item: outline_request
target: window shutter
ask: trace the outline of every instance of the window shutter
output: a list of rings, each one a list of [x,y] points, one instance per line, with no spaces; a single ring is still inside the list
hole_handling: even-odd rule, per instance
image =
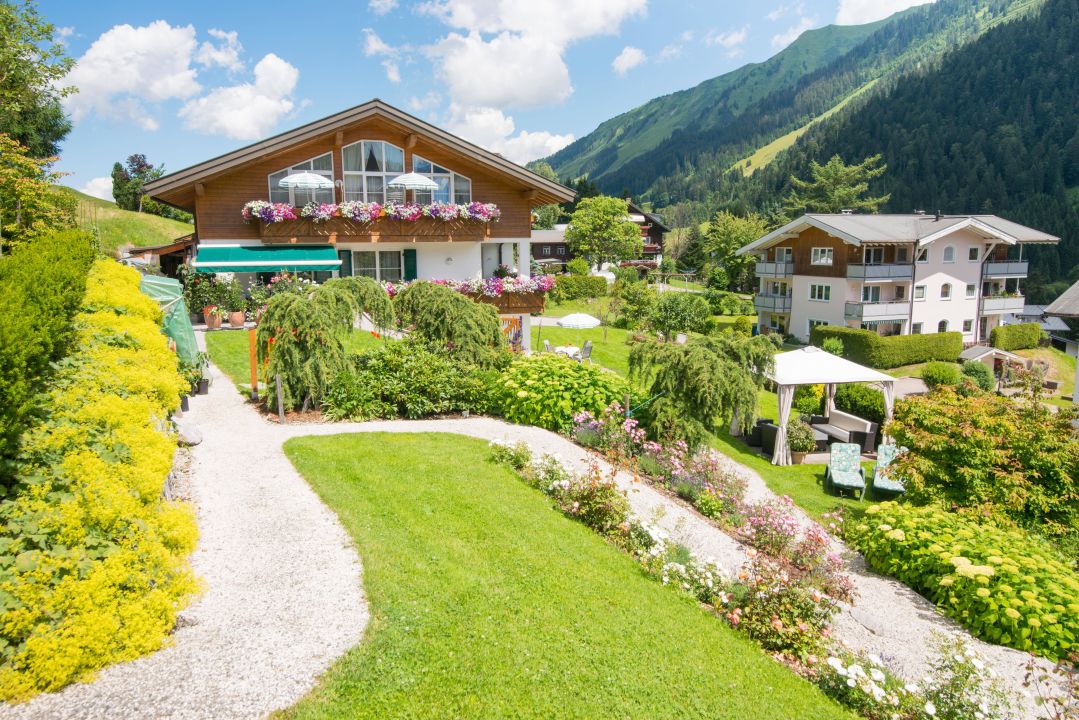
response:
[[[339,277],[347,277],[352,276],[352,256],[351,251],[343,250],[337,251],[338,258],[342,261],[339,270]]]
[[[417,280],[417,251],[414,249],[404,249],[403,254],[404,267],[403,278],[406,281]]]

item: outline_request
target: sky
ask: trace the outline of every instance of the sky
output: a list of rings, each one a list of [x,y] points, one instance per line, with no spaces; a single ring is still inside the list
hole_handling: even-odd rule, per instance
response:
[[[79,89],[63,101],[75,127],[63,144],[58,170],[69,173],[63,183],[111,200],[110,167],[133,153],[141,153],[172,172],[377,97],[522,164],[551,153],[593,130],[600,122],[652,99],[774,55],[806,30],[830,24],[861,24],[930,0],[756,0],[752,2],[709,2],[698,0],[359,0],[349,3],[260,3],[190,0],[180,3],[82,2],[39,0],[39,10],[54,26],[77,64],[65,81]]]

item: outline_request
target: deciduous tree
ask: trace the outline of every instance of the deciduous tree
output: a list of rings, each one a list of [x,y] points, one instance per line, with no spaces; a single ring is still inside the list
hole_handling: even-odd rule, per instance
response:
[[[615,262],[638,257],[643,250],[643,242],[638,225],[629,219],[627,202],[623,199],[606,196],[598,196],[581,200],[573,214],[565,236],[570,249],[577,255],[586,258],[592,265],[597,266],[604,262]]]
[[[708,224],[702,242],[703,251],[711,266],[721,268],[726,272],[727,286],[721,289],[734,290],[746,290],[751,278],[750,270],[754,261],[751,256],[736,256],[736,251],[745,245],[767,234],[768,224],[765,219],[755,213],[742,217],[726,211],[717,212]]]
[[[11,245],[53,230],[71,227],[74,223],[74,200],[72,196],[57,191],[56,184],[64,174],[50,170],[50,164],[57,158],[51,157],[38,159],[31,156],[27,148],[5,134],[0,134],[0,243]]]

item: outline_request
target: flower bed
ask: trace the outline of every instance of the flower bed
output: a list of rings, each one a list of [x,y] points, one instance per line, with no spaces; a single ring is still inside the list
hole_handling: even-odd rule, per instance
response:
[[[266,224],[271,224],[304,218],[320,224],[334,218],[342,218],[363,223],[384,219],[414,222],[424,217],[446,221],[469,220],[487,223],[499,221],[501,211],[495,204],[475,202],[466,204],[434,203],[424,205],[392,202],[387,203],[348,201],[341,203],[309,203],[298,209],[288,203],[271,203],[259,199],[245,204],[242,210],[242,216],[245,222],[259,220]]]

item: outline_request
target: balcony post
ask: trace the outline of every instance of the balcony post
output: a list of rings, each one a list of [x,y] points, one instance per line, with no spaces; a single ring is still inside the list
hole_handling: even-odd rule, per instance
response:
[[[517,261],[518,278],[526,279],[530,277],[530,265],[531,261],[530,244],[531,242],[529,238],[517,240],[518,263]]]

